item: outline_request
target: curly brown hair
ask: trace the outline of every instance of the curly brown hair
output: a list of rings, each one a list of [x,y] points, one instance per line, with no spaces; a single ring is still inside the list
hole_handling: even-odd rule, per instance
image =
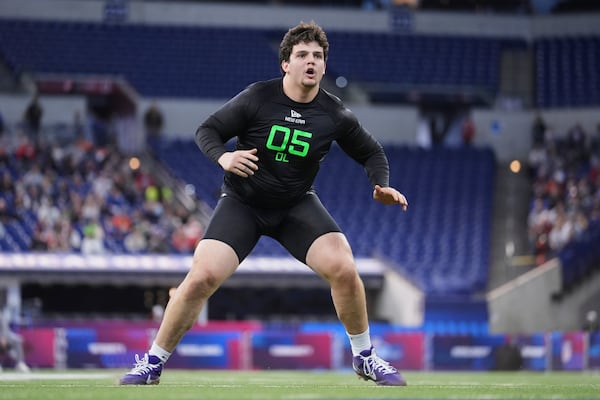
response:
[[[299,43],[317,42],[323,49],[324,55],[324,60],[327,61],[329,46],[326,34],[322,28],[313,21],[309,22],[310,23],[301,22],[297,25],[289,29],[287,33],[284,36],[279,47],[279,65],[284,61],[289,61],[293,47]]]

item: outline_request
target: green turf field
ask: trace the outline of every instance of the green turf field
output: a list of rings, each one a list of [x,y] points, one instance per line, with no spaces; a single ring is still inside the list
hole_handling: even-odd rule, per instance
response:
[[[309,371],[258,371],[254,372],[230,371],[190,371],[168,370],[163,373],[161,384],[157,386],[120,386],[116,383],[123,371],[108,370],[32,372],[32,374],[0,373],[0,399],[13,400],[28,399],[89,400],[178,399],[255,399],[259,400],[282,399],[505,399],[600,399],[600,372],[580,373],[536,373],[526,372],[508,373],[492,372],[470,373],[447,373],[405,372],[409,387],[381,387],[359,380],[351,372]]]

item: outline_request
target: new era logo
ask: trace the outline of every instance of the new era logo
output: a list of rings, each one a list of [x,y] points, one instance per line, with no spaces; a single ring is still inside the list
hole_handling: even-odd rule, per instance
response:
[[[290,122],[296,124],[300,124],[304,125],[306,122],[305,120],[301,118],[303,116],[295,110],[291,110],[290,112],[290,116],[285,116],[284,119],[285,121]]]

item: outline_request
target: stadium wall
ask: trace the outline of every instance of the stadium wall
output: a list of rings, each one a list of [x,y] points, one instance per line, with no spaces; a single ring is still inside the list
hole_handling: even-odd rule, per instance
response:
[[[86,108],[86,99],[82,96],[74,96],[67,95],[61,96],[41,97],[40,101],[43,107],[43,125],[71,123],[76,111],[83,112]],[[25,110],[31,100],[30,95],[12,95],[0,94],[0,110],[4,122],[8,125],[15,125],[21,122]]]
[[[328,29],[375,31],[386,32],[394,29],[389,12],[384,10],[369,10],[329,7],[308,7],[271,5],[267,6],[247,4],[241,1],[236,4],[203,3],[129,0],[128,21],[132,23],[147,23],[222,26],[243,26],[263,28],[287,28],[302,20],[306,21],[314,20]],[[509,37],[531,39],[542,36],[596,34],[600,33],[597,16],[592,13],[555,16],[516,16],[451,12],[433,12],[416,10],[410,29],[417,33],[447,34]],[[3,0],[0,4],[0,16],[18,18],[28,18],[91,21],[102,21],[105,17],[105,0]]]
[[[531,128],[535,115],[533,111],[503,111],[483,109],[476,109],[471,112],[475,126],[476,133],[474,145],[493,148],[499,162],[505,162],[515,159],[526,160],[531,146]],[[417,127],[419,120],[419,112],[415,107],[397,105],[375,106],[360,104],[347,104],[355,113],[363,125],[383,143],[387,143],[417,145]],[[174,99],[170,98],[152,99],[139,98],[136,118],[138,131],[142,129],[143,111],[155,100],[160,107],[165,117],[164,133],[167,138],[192,138],[198,125],[224,103],[225,99],[202,100],[194,99]],[[596,109],[566,109],[564,110],[543,110],[541,113],[547,123],[555,129],[558,136],[564,135],[575,123],[579,123],[588,132],[594,132],[600,112]],[[41,96],[40,102],[44,110],[43,124],[71,123],[75,112],[79,111],[83,112],[86,108],[85,98],[81,96],[51,96]],[[20,122],[24,111],[30,100],[29,95],[0,95],[0,110],[7,124],[15,124]]]
[[[521,276],[491,291],[488,295],[489,324],[490,332],[525,333],[533,333],[542,330],[550,330],[557,326],[556,316],[553,311],[552,294],[561,291],[561,277],[560,264],[556,259]]]
[[[559,259],[557,258],[489,292],[487,296],[489,313],[489,328],[491,333],[533,333],[546,330],[560,329],[564,331],[574,331],[582,328],[585,320],[585,315],[588,310],[594,309],[592,305],[600,304],[600,276],[595,275],[583,282],[576,291],[564,293],[562,287],[561,267]]]
[[[476,135],[474,141],[476,145],[493,147],[499,162],[506,162],[513,159],[526,160],[532,145],[531,138],[531,130],[535,116],[535,112],[530,110],[512,111],[507,111],[484,109],[474,109],[471,113],[475,127]],[[557,137],[563,136],[578,122],[587,133],[595,132],[599,120],[600,110],[593,108],[585,109],[563,109],[541,110],[540,113],[549,127],[554,129]]]

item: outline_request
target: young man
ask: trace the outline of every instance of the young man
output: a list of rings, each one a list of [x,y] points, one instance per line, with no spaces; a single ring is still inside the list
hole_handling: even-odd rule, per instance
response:
[[[364,166],[374,188],[372,197],[385,205],[398,204],[405,210],[409,204],[403,195],[389,186],[388,162],[381,145],[359,124],[355,116],[335,97],[319,87],[325,71],[329,45],[324,31],[315,23],[301,23],[288,31],[280,44],[279,55],[283,77],[251,85],[227,103],[203,123],[196,132],[196,142],[205,155],[220,165],[225,172],[222,194],[203,238],[197,245],[191,269],[168,303],[163,320],[151,349],[143,358],[136,357],[135,367],[120,380],[121,384],[158,384],[164,364],[182,337],[192,326],[206,301],[235,270],[256,244],[262,234],[276,239],[296,258],[304,263],[330,284],[332,298],[338,317],[346,329],[354,355],[353,368],[360,377],[382,385],[403,386],[407,383],[397,370],[376,355],[371,344],[364,287],[357,271],[349,244],[337,224],[323,206],[311,187],[321,162],[335,140],[350,157]],[[228,152],[224,144],[233,137],[237,137],[236,151]]]

